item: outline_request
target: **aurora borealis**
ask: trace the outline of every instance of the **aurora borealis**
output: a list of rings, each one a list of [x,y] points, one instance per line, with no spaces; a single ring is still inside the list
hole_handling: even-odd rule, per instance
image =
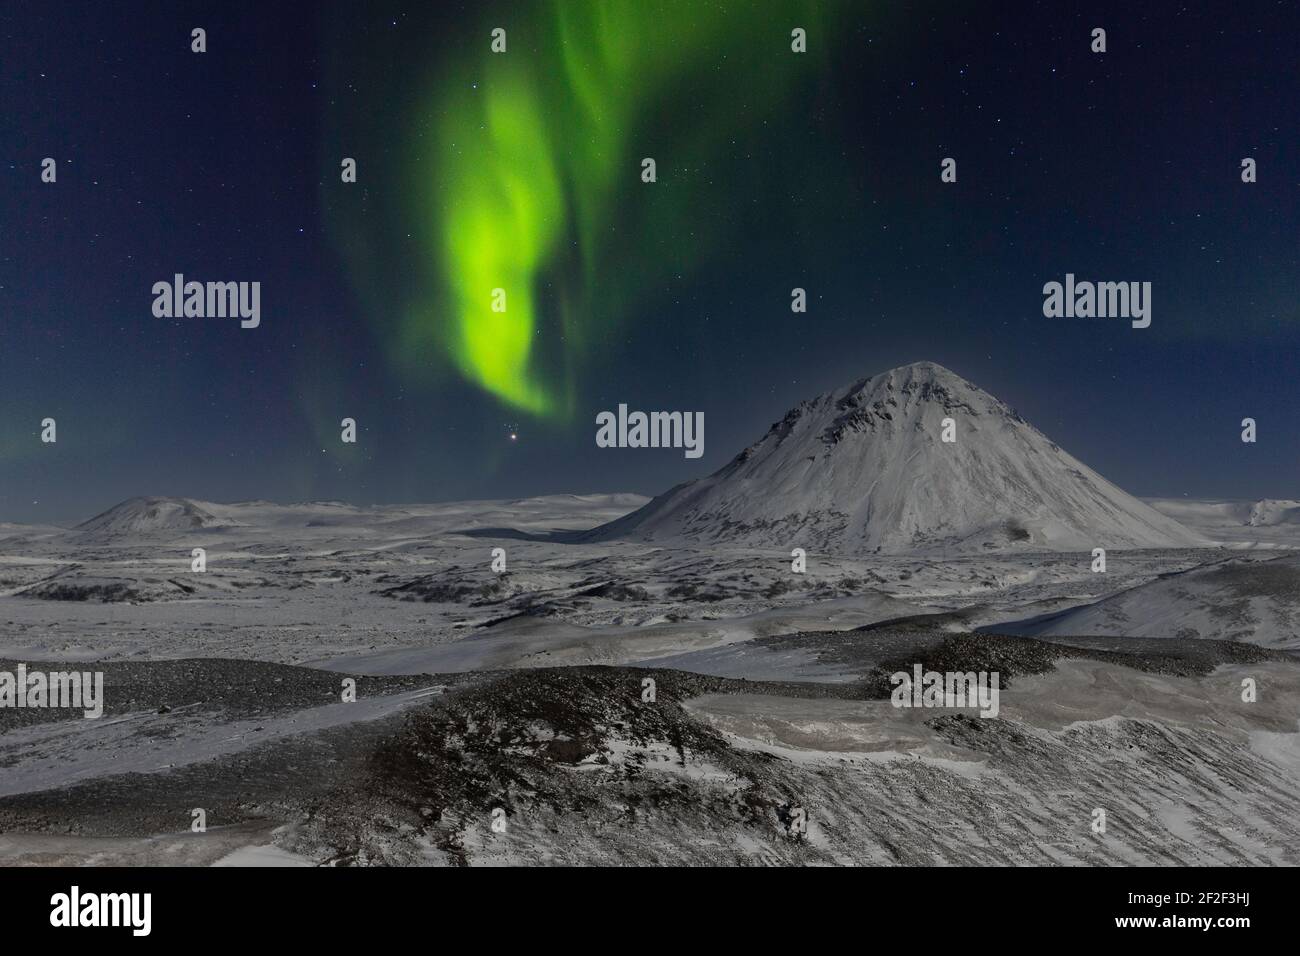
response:
[[[715,154],[718,138],[770,115],[819,56],[790,56],[790,36],[770,28],[775,22],[796,25],[821,40],[827,35],[815,4],[801,0],[766,3],[764,18],[738,17],[738,5],[701,4],[679,0],[553,0],[512,10],[501,22],[510,25],[494,49],[486,41],[493,18],[481,18],[484,41],[432,77],[428,93],[414,102],[414,124],[432,116],[439,162],[404,170],[421,219],[417,224],[430,270],[430,297],[411,305],[404,319],[403,342],[419,342],[432,335],[462,375],[516,409],[536,415],[571,415],[574,383],[563,378],[583,358],[594,322],[617,322],[621,308],[605,238],[616,225],[674,230],[691,219],[691,192],[670,182],[645,184],[638,179],[642,159],[670,143],[647,119],[672,117],[680,84],[695,83],[709,94],[693,107],[709,121],[688,131],[694,160]],[[535,340],[547,325],[563,334],[559,370],[547,368],[535,353]],[[683,160],[670,152],[660,154],[669,181]],[[720,78],[711,70],[722,55],[739,63]],[[507,294],[504,311],[489,306],[495,288]],[[545,282],[556,291],[547,304],[538,295]],[[748,97],[745,116],[730,108],[743,96]]]
[[[1300,346],[1300,190],[1294,150],[1296,6],[1267,3],[1229,20],[1180,4],[1100,4],[1086,13],[1047,2],[998,4],[840,0],[463,0],[434,3],[359,3],[143,6],[137,19],[75,2],[4,20],[0,266],[0,520],[76,521],[133,495],[405,502],[610,491],[653,493],[719,468],[801,400],[906,361],[936,360],[1003,398],[1111,480],[1137,494],[1289,498],[1300,438],[1282,419],[1300,400],[1293,358]],[[1158,306],[1150,329],[1043,317],[1042,283],[1067,274],[1150,283]],[[699,461],[668,450],[597,448],[594,416],[620,405],[704,413],[709,443]],[[150,288],[178,273],[203,281],[261,283],[260,326],[154,317]],[[1247,414],[1260,422],[1261,442],[1242,455],[1238,424]],[[1094,19],[1107,27],[1111,47],[1103,57],[1088,50]],[[188,32],[202,20],[209,50],[191,54]],[[58,446],[39,442],[39,422],[58,419]],[[58,184],[39,181],[45,156],[59,160]],[[356,445],[337,441],[343,417],[357,421]],[[1258,182],[1240,182],[1241,157],[1258,161]],[[939,182],[942,158],[956,157],[957,183]],[[808,313],[791,313],[791,289],[807,290]],[[807,30],[807,53],[791,52],[792,28]],[[357,160],[357,182],[339,181],[344,157]],[[641,182],[643,158],[656,160],[657,182]],[[493,29],[506,29],[507,52],[492,53]],[[496,288],[507,292],[506,312],[491,310]]]

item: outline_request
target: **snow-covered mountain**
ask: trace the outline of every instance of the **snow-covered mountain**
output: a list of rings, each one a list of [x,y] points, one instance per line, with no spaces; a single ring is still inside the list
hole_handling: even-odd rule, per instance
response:
[[[630,515],[592,530],[590,539],[690,540],[789,549],[795,547],[846,554],[944,548],[1077,550],[1203,546],[1204,538],[1111,484],[1040,433],[1007,405],[940,365],[924,362],[903,366],[799,404],[761,438],[712,476],[677,486]],[[952,419],[954,442],[943,442],[944,419]]]
[[[78,525],[75,530],[80,534],[95,537],[135,536],[161,534],[226,526],[231,523],[216,515],[208,504],[185,498],[163,497],[138,497],[124,501],[104,512]]]

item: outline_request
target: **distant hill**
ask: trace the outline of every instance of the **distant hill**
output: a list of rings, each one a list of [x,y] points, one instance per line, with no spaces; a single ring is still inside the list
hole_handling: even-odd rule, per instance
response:
[[[184,498],[158,497],[138,497],[124,501],[102,513],[76,526],[75,531],[81,534],[99,537],[151,535],[228,526],[230,522],[217,517],[205,504]]]

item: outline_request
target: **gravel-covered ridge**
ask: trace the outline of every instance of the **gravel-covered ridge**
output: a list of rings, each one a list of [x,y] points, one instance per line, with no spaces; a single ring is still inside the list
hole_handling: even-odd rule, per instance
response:
[[[145,711],[173,710],[184,707],[216,712],[225,720],[293,711],[340,701],[344,677],[357,680],[357,696],[371,696],[428,686],[430,679],[422,675],[363,676],[267,662],[218,658],[188,658],[179,660],[96,662],[23,661],[29,672],[103,672],[104,719]],[[73,719],[83,719],[80,712],[65,709],[0,707],[0,734],[16,727]],[[16,674],[19,661],[0,659],[0,670]],[[463,675],[449,675],[442,683],[464,679]]]

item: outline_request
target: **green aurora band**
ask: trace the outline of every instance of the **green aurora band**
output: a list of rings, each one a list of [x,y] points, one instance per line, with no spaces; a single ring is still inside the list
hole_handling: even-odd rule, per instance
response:
[[[449,359],[462,376],[516,410],[547,418],[567,419],[574,409],[574,369],[600,326],[606,329],[633,304],[650,268],[675,273],[698,267],[715,224],[697,223],[700,183],[673,182],[676,169],[699,164],[728,136],[775,111],[825,57],[791,52],[791,29],[806,29],[810,50],[830,41],[825,8],[804,0],[769,0],[762,5],[671,0],[554,0],[485,21],[470,57],[431,75],[429,91],[417,99],[407,127],[434,134],[411,145],[405,193],[415,196],[415,226],[422,256],[431,267],[421,288],[403,310],[394,350],[400,362],[418,365],[432,348]],[[671,236],[669,262],[638,265],[630,277],[627,259],[644,259],[645,248],[627,237]],[[507,30],[507,52],[492,53],[489,34],[498,24]],[[656,158],[658,183],[641,183],[641,159]],[[506,290],[505,311],[492,310],[494,289]],[[543,341],[558,355],[539,355]]]

